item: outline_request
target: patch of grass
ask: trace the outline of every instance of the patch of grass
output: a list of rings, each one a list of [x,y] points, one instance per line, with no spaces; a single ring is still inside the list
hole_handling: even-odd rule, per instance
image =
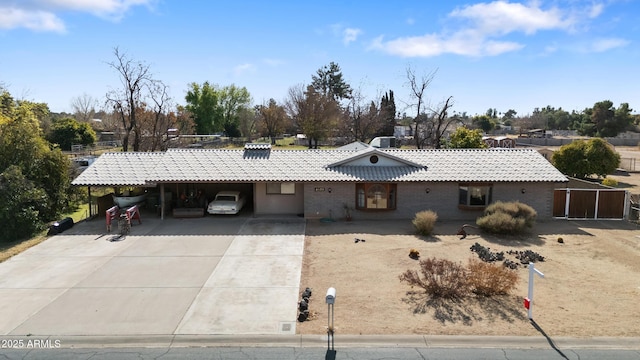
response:
[[[76,223],[86,219],[88,216],[89,212],[89,208],[88,204],[84,203],[86,204],[80,204],[75,211],[68,214],[63,215],[61,218],[70,217],[73,219],[74,223]]]
[[[34,246],[42,242],[48,238],[47,233],[48,229],[33,237],[34,238],[20,240],[9,242],[0,242],[0,263]],[[75,211],[61,215],[59,219],[63,219],[67,217],[71,217],[75,223],[79,222],[86,219],[88,215],[88,203],[78,205]]]
[[[26,240],[10,242],[6,242],[0,243],[0,263],[5,261],[10,258],[40,243],[47,239],[46,231],[30,239]]]

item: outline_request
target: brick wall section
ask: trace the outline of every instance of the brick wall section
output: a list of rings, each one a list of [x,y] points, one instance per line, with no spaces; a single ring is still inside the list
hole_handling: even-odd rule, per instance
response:
[[[331,217],[336,220],[343,220],[345,216],[344,206],[346,202],[352,209],[352,215],[355,220],[398,219],[413,219],[415,213],[424,210],[432,210],[436,212],[440,220],[452,220],[473,221],[483,213],[477,210],[462,210],[458,208],[458,183],[398,183],[397,192],[397,209],[390,211],[371,211],[355,210],[355,183],[309,183],[304,185],[304,212],[306,218],[318,218]],[[543,183],[494,183],[492,201],[513,201],[517,200],[533,207],[538,212],[538,219],[545,220],[552,218],[553,192],[554,188],[565,188],[565,184]]]

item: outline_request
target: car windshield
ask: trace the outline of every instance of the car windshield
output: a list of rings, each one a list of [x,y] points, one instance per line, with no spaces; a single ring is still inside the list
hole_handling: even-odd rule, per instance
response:
[[[219,201],[236,201],[236,197],[233,195],[218,195],[217,197],[216,195],[216,200]]]

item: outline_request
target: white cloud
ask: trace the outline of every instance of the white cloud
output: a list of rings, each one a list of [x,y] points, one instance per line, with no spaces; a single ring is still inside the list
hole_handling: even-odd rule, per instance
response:
[[[604,4],[600,3],[593,3],[591,7],[588,14],[589,18],[595,18],[597,17],[603,12],[604,8]]]
[[[255,72],[256,68],[254,64],[248,63],[243,63],[245,64],[241,64],[234,67],[233,70],[234,75],[239,76],[247,73],[254,72]]]
[[[540,31],[559,30],[570,31],[575,24],[576,18],[555,7],[547,9],[542,9],[537,1],[526,4],[516,3],[501,0],[491,2],[474,4],[455,9],[448,14],[449,21],[458,21],[458,29],[450,32],[445,32],[403,37],[384,41],[382,37],[375,39],[370,47],[390,54],[405,57],[431,57],[446,54],[452,54],[477,57],[482,56],[493,56],[522,49],[524,45],[518,42],[500,39],[515,32],[527,35],[532,35]],[[601,10],[591,10],[594,14]]]
[[[447,53],[452,54],[475,57],[486,56],[493,56],[507,52],[521,49],[523,45],[513,42],[489,40],[476,36],[469,32],[460,32],[447,37],[436,34],[428,34],[420,36],[400,38],[386,42],[380,37],[374,40],[371,48],[381,50],[391,54],[403,57],[432,57]]]
[[[455,18],[461,18],[469,20],[473,24],[472,27],[477,29],[488,35],[501,34],[506,34],[518,31],[527,34],[533,34],[539,30],[566,29],[572,25],[572,21],[567,17],[557,8],[552,8],[548,10],[543,10],[535,3],[528,5],[517,3],[511,3],[504,1],[496,1],[489,3],[481,3],[454,10],[448,15]]]
[[[411,18],[407,18],[406,21],[406,22],[408,25],[412,25],[415,24],[415,19]]]
[[[285,62],[284,60],[268,58],[265,58],[264,60],[263,58],[263,62],[268,65],[274,67],[279,66],[285,64]]]
[[[608,38],[604,39],[598,39],[593,42],[590,47],[589,52],[602,52],[621,47],[626,47],[629,43],[627,40],[618,38]]]
[[[338,23],[329,25],[329,30],[330,28],[332,34],[336,37],[341,38],[344,45],[347,45],[352,42],[357,40],[357,38],[364,32],[360,29],[356,28],[345,27],[343,24]]]
[[[362,35],[362,30],[355,28],[347,28],[343,30],[343,43],[346,45],[356,40],[361,33]]]
[[[65,32],[65,24],[58,14],[62,12],[72,11],[92,14],[92,15],[116,21],[120,20],[126,13],[131,8],[135,6],[151,6],[156,0],[23,0],[19,2],[15,1],[0,0],[0,28],[8,29],[25,28],[37,31],[46,31]]]
[[[25,28],[35,31],[54,32],[58,32],[62,33],[66,31],[63,21],[54,14],[49,12],[41,11],[26,11],[22,9],[6,7],[0,7],[0,28],[4,29]]]

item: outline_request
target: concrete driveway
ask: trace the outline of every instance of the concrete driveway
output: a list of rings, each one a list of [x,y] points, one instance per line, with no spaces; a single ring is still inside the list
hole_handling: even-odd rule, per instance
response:
[[[160,219],[143,215],[143,223],[133,225],[131,234],[119,241],[112,241],[114,236],[106,233],[103,218],[80,224],[0,264],[0,335],[117,335],[238,334],[295,334],[299,285],[304,242],[305,221],[298,218],[275,219],[211,216],[195,219]]]

